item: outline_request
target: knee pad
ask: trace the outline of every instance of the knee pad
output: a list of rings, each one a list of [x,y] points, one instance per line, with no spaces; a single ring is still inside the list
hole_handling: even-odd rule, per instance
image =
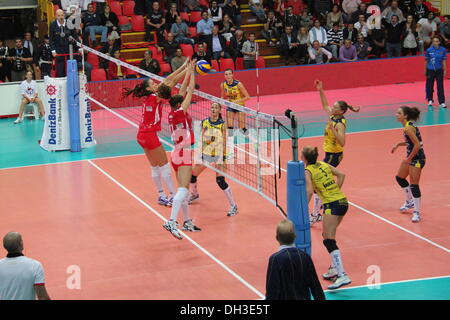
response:
[[[330,253],[336,250],[338,250],[337,243],[336,245],[336,240],[332,239],[326,239],[322,241],[325,247],[326,247],[328,252]]]
[[[191,178],[190,183],[196,183],[197,181],[197,176],[191,175]]]
[[[403,178],[401,178],[397,176],[396,175],[396,179],[399,185],[403,188],[405,188],[409,186],[409,184],[407,180]]]
[[[226,190],[228,187],[228,185],[223,176],[218,176],[220,177],[216,177],[216,181],[218,185],[222,190]]]
[[[414,198],[420,198],[421,196],[421,192],[419,186],[420,185],[412,184],[411,185],[411,192]]]

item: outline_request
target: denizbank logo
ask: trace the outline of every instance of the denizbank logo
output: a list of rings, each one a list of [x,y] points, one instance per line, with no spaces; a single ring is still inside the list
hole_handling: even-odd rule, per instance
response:
[[[56,145],[57,131],[56,117],[57,111],[57,100],[55,96],[57,91],[56,87],[53,85],[48,85],[46,89],[47,94],[51,97],[47,101],[50,108],[48,116],[49,123],[48,125],[50,136],[48,142],[50,144]]]

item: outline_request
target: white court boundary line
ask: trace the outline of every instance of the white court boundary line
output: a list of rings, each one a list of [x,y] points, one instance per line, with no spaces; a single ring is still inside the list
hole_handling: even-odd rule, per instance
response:
[[[198,249],[210,258],[231,275],[257,295],[262,299],[266,298],[263,294],[232,270],[217,258],[204,248],[191,238],[185,233],[180,230],[180,233],[191,243]],[[158,212],[144,201],[123,185],[101,168],[92,161],[91,160],[87,160],[89,163],[104,175],[136,200],[152,212],[158,217],[165,222],[168,220]],[[177,239],[172,241],[178,241]]]

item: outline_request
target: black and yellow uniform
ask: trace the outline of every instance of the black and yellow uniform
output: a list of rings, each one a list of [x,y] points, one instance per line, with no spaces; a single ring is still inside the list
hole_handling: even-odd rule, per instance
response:
[[[311,173],[311,178],[314,190],[322,201],[324,208],[324,214],[329,215],[336,215],[341,216],[345,215],[348,209],[348,203],[345,194],[340,189],[335,180],[329,165],[324,162],[319,161],[314,164],[307,165],[306,170]]]
[[[241,92],[238,86],[239,82],[238,80],[233,80],[232,84],[228,84],[225,80],[222,84],[225,95],[225,99],[231,102],[234,102],[241,99],[242,97]],[[239,110],[227,107],[227,111],[235,112],[239,112]],[[237,104],[244,106],[244,102],[238,102]]]
[[[414,147],[414,143],[413,142],[410,138],[405,132],[406,128],[411,127],[415,128],[415,133],[418,139],[420,144],[420,148],[416,155],[413,158],[410,163],[410,165],[419,168],[423,168],[425,165],[426,157],[423,149],[423,145],[421,135],[419,129],[413,121],[407,121],[404,127],[404,136],[406,145],[407,153],[407,157],[410,155]]]
[[[332,130],[327,126],[325,130],[323,148],[325,152],[325,157],[323,161],[335,167],[337,167],[340,163],[343,158],[343,153],[344,147],[340,145],[337,141],[335,136]],[[334,128],[338,123],[342,123],[346,127],[346,121],[345,117],[339,117],[331,116],[330,119]]]
[[[202,159],[208,162],[216,162],[220,159],[223,159],[225,152],[224,147],[224,141],[225,137],[223,135],[225,122],[221,117],[217,121],[213,122],[209,118],[202,120]]]

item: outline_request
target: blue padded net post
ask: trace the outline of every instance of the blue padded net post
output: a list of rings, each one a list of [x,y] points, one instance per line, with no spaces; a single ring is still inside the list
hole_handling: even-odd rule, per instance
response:
[[[303,161],[289,161],[287,167],[287,211],[288,219],[294,223],[296,235],[295,245],[300,249],[309,255],[311,255],[311,241],[309,217],[307,200],[305,176],[305,167]]]
[[[71,152],[81,152],[80,133],[80,116],[79,93],[80,89],[79,87],[78,70],[77,61],[72,59],[67,61],[67,99],[69,111],[70,136],[71,142]]]

